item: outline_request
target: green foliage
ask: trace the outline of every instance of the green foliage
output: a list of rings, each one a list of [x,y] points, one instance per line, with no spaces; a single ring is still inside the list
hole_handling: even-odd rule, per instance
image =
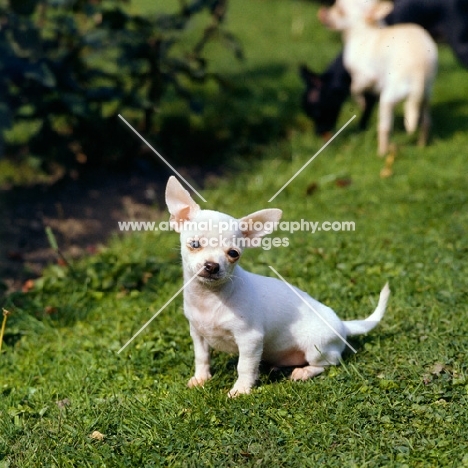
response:
[[[181,2],[179,10],[174,13],[134,13],[124,0],[107,0],[103,2],[52,0],[46,2],[17,0],[0,9],[2,24],[0,31],[0,133],[21,121],[36,122],[38,127],[25,132],[26,140],[18,143],[28,143],[33,154],[51,158],[66,164],[76,163],[119,162],[136,152],[134,139],[121,137],[126,132],[119,132],[118,114],[126,112],[139,121],[143,130],[151,130],[155,113],[159,108],[161,100],[170,89],[188,101],[195,112],[200,105],[193,98],[187,82],[203,82],[218,76],[207,73],[207,63],[203,53],[206,44],[213,40],[222,40],[240,57],[242,52],[234,36],[220,27],[227,7],[227,0],[195,0],[189,3]],[[208,11],[210,15],[200,33],[201,37],[192,39],[192,46],[186,54],[176,50],[184,31],[203,11]]]

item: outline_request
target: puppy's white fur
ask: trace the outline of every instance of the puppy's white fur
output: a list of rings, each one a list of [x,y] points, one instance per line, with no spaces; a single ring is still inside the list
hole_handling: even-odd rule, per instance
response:
[[[249,393],[257,378],[260,361],[265,361],[274,366],[295,366],[292,376],[293,380],[305,380],[321,373],[325,366],[338,364],[345,345],[342,338],[368,332],[376,326],[384,314],[390,290],[386,284],[382,291],[377,307],[372,315],[365,320],[341,321],[333,311],[297,288],[291,291],[291,286],[278,279],[261,276],[243,270],[238,264],[243,249],[241,241],[251,242],[273,231],[272,224],[279,221],[283,212],[277,209],[264,209],[238,220],[226,214],[209,210],[201,210],[175,177],[170,177],[166,190],[166,201],[171,217],[171,223],[180,234],[184,281],[188,284],[184,291],[184,312],[189,321],[195,356],[195,373],[188,383],[189,387],[203,385],[210,377],[210,347],[226,352],[239,354],[238,367],[238,378],[228,396]],[[220,226],[225,229],[220,233]]]
[[[370,91],[380,95],[378,136],[379,142],[378,153],[383,157],[389,150],[389,137],[393,124],[393,109],[398,102],[405,101],[404,116],[405,127],[408,133],[413,133],[421,120],[421,130],[418,144],[426,144],[430,127],[429,99],[437,70],[437,46],[427,32],[416,24],[404,24],[386,27],[379,26],[378,21],[391,11],[393,5],[389,2],[381,2],[377,0],[337,0],[331,8],[322,8],[319,13],[319,18],[324,24],[333,29],[343,31],[344,49],[344,64],[351,76],[351,92],[359,102],[363,102],[363,92]]]

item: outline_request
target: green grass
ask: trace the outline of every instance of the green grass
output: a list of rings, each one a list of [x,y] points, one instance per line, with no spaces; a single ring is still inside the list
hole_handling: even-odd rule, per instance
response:
[[[339,43],[327,32],[322,31],[314,19],[315,6],[300,2],[241,0],[232,3],[229,25],[239,33],[251,58],[240,69],[219,57],[219,68],[225,66],[228,78],[245,79],[253,94],[237,96],[235,119],[259,105],[259,119],[273,105],[281,120],[283,105],[273,97],[286,93],[285,107],[296,108],[286,139],[273,138],[248,158],[229,160],[225,177],[204,189],[207,207],[240,216],[271,205],[283,209],[285,220],[355,221],[355,232],[278,233],[289,238],[289,248],[247,251],[241,263],[246,269],[270,276],[270,264],[291,282],[335,309],[342,319],[365,317],[372,311],[382,285],[388,280],[393,291],[383,323],[367,336],[352,340],[358,354],[345,353],[342,366],[332,368],[307,383],[291,383],[286,374],[262,372],[259,386],[248,396],[229,401],[227,394],[236,377],[236,356],[213,352],[213,380],[203,389],[187,390],[185,385],[193,371],[193,353],[180,297],[173,301],[123,353],[117,351],[182,286],[177,234],[164,232],[140,234],[113,239],[102,253],[74,265],[73,275],[64,267],[52,266],[31,292],[11,295],[1,303],[14,313],[8,320],[4,347],[0,359],[0,467],[151,466],[286,466],[387,467],[468,466],[467,287],[468,175],[466,157],[468,137],[463,126],[468,114],[466,71],[458,66],[448,50],[442,47],[440,70],[434,97],[434,130],[431,145],[421,150],[402,134],[402,124],[397,119],[395,140],[400,144],[392,177],[383,180],[378,176],[384,162],[376,157],[375,120],[367,133],[356,133],[352,125],[304,170],[270,205],[267,201],[323,144],[304,124],[296,104],[301,90],[295,63],[304,59],[319,69],[333,56]],[[307,19],[303,37],[291,37],[291,16],[298,8]],[[350,101],[340,118],[343,124],[355,110]],[[96,429],[106,437],[100,442],[89,437]]]

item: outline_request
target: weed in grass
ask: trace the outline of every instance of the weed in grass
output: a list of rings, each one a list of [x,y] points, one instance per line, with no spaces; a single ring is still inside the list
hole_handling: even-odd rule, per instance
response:
[[[2,323],[0,331],[0,354],[1,354],[3,342],[3,339],[5,331],[7,321],[7,317],[11,314],[10,313],[8,310],[4,309],[2,309],[3,315]]]

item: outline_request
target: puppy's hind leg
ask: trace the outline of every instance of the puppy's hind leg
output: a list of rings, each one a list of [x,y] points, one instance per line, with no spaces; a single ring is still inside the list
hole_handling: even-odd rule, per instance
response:
[[[313,366],[309,365],[309,366],[295,368],[291,375],[291,379],[295,381],[301,380],[304,381],[314,377],[318,375],[323,372],[326,368],[319,366]]]
[[[294,369],[291,375],[291,379],[296,381],[299,380],[307,380],[320,374],[330,365],[337,365],[340,361],[343,348],[343,343],[338,338],[330,342],[326,349],[320,351],[315,347],[306,354],[306,358],[308,365],[304,367],[298,367]]]
[[[427,145],[428,140],[431,126],[431,118],[430,114],[428,101],[424,100],[421,110],[421,126],[418,141],[418,146],[422,147]]]

